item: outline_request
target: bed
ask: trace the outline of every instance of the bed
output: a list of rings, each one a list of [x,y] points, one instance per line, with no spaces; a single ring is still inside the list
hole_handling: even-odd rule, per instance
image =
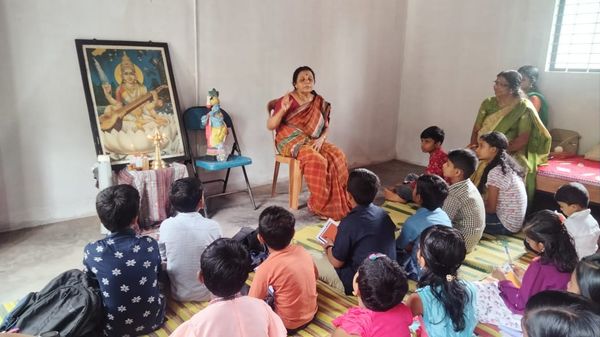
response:
[[[578,182],[582,184],[588,189],[590,197],[590,201],[596,204],[600,204],[600,162],[585,159],[581,156],[566,158],[554,158],[549,160],[548,165],[538,167],[536,179],[536,189],[543,192],[554,193],[562,185],[569,182]]]

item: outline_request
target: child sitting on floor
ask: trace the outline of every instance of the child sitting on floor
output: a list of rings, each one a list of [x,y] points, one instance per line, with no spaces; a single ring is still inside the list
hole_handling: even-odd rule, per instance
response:
[[[372,254],[363,261],[353,281],[354,295],[358,297],[359,306],[350,308],[346,313],[337,318],[332,323],[336,329],[332,336],[343,337],[357,336],[366,337],[410,337],[409,327],[412,322],[412,315],[410,309],[401,302],[408,290],[408,284],[405,274],[398,264],[383,254]]]
[[[570,292],[579,294],[593,301],[596,305],[600,306],[600,252],[586,257],[585,256],[582,260],[578,262],[577,266],[571,276],[567,289]]]
[[[421,151],[429,154],[429,162],[424,174],[443,176],[442,166],[447,160],[447,156],[442,147],[445,136],[444,130],[436,126],[431,126],[422,131],[420,136],[421,140]],[[416,173],[410,173],[405,177],[404,182],[393,189],[384,188],[384,196],[386,200],[403,203],[412,202],[412,190],[415,188],[414,183],[418,176]]]
[[[349,175],[347,189],[353,201],[356,205],[341,221],[334,241],[329,240],[323,244],[324,253],[313,255],[318,270],[319,278],[336,289],[342,291],[349,296],[353,290],[353,278],[364,259],[372,253],[382,253],[393,259],[396,259],[395,240],[395,234],[396,226],[384,209],[372,203],[378,191],[380,184],[379,178],[372,172],[363,168],[358,168],[351,171]]]
[[[439,336],[468,337],[472,336],[477,320],[475,311],[477,298],[475,289],[472,283],[465,281],[459,280],[457,276],[458,270],[465,258],[466,252],[465,244],[461,234],[458,230],[450,227],[435,225],[425,230],[420,237],[420,248],[417,254],[419,262],[422,268],[422,274],[417,285],[416,293],[412,294],[407,300],[407,304],[411,309],[413,315],[419,316],[417,320],[420,324],[417,335],[435,337]]]
[[[489,161],[483,172],[478,188],[484,198],[486,213],[486,226],[484,232],[494,235],[500,234],[509,235],[520,231],[524,220],[527,207],[527,195],[523,181],[524,171],[516,161],[507,153],[508,141],[505,135],[496,131],[480,136],[478,146],[476,150],[478,158],[483,161]]]
[[[493,324],[521,331],[521,318],[527,302],[530,297],[543,290],[565,290],[577,263],[577,255],[571,237],[562,224],[560,215],[550,210],[543,210],[533,214],[524,229],[526,248],[539,256],[533,259],[526,271],[516,265],[511,267],[515,276],[519,281],[520,285],[514,284],[499,268],[493,269],[492,276],[499,282],[476,282],[478,297],[478,312],[480,322]]]
[[[416,213],[407,219],[402,227],[400,235],[396,241],[396,248],[397,260],[400,265],[406,271],[409,278],[414,280],[418,279],[420,268],[417,262],[417,253],[419,237],[424,230],[433,225],[437,225],[453,226],[448,216],[441,208],[448,194],[448,186],[442,178],[436,175],[422,175],[417,180],[416,188],[413,191],[413,198],[415,202],[421,206]]]
[[[213,299],[207,307],[182,324],[172,333],[169,337],[211,337],[215,336],[240,337],[281,337],[286,336],[286,330],[281,320],[264,301],[247,296],[243,296],[239,293],[246,281],[250,264],[249,254],[240,243],[232,239],[220,238],[209,245],[201,255],[199,279],[213,295]]]
[[[131,227],[137,224],[140,199],[138,191],[130,185],[117,185],[106,188],[99,193],[96,200],[96,209],[102,224],[111,232],[106,238],[87,244],[84,250],[84,268],[89,276],[98,282],[101,294],[104,314],[103,325],[103,332],[105,336],[141,335],[150,333],[162,325],[164,320],[166,302],[160,292],[158,283],[161,265],[158,243],[152,237],[137,235]]]
[[[556,192],[554,197],[560,208],[563,213],[567,218],[564,224],[567,230],[574,240],[575,246],[579,259],[595,253],[598,249],[598,240],[600,236],[600,228],[598,222],[591,216],[591,211],[588,207],[589,199],[589,195],[587,190],[581,183],[571,182],[560,187]]]
[[[198,211],[202,206],[202,186],[197,178],[182,178],[173,183],[169,197],[171,204],[178,214],[163,221],[160,227],[159,246],[162,258],[166,263],[166,268],[170,283],[171,295],[176,301],[207,301],[210,297],[210,293],[203,284],[197,282],[197,273],[200,268],[200,257],[205,248],[211,243],[222,236],[221,229],[216,221],[204,218]]]
[[[476,187],[469,178],[473,173],[477,166],[477,157],[471,150],[465,149],[452,150],[448,155],[448,160],[443,166],[444,177],[450,182],[449,193],[442,207],[452,221],[453,227],[459,230],[463,236],[466,245],[467,253],[471,252],[477,244],[481,238],[485,227],[485,208],[483,200],[479,192]]]
[[[289,211],[278,206],[269,206],[259,215],[258,238],[260,242],[267,245],[269,252],[268,258],[258,267],[249,292],[249,296],[261,299],[266,299],[269,291],[273,292],[274,300],[274,310],[281,318],[290,335],[307,326],[314,317],[318,309],[316,284],[317,274],[315,265],[309,253],[301,246],[290,243],[294,235],[295,218]]]
[[[524,336],[531,337],[583,337],[600,336],[600,314],[597,306],[584,297],[569,293],[556,291],[543,291],[531,297],[526,306],[522,324]]]

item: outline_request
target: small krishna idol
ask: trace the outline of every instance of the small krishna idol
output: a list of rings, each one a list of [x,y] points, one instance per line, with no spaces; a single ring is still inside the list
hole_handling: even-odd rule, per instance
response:
[[[227,156],[225,148],[225,140],[228,132],[226,123],[225,123],[223,114],[220,109],[219,92],[214,88],[209,91],[207,98],[207,107],[212,109],[205,115],[201,117],[202,126],[205,127],[205,133],[207,141],[207,155],[216,156],[217,161],[227,161]]]

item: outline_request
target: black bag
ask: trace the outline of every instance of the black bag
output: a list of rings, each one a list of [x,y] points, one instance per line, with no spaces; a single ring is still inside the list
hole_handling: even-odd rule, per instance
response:
[[[239,232],[234,235],[232,239],[240,242],[249,252],[252,262],[251,261],[250,271],[252,271],[265,260],[268,256],[268,250],[266,245],[261,244],[257,237],[258,229],[254,229],[250,227],[242,227]]]
[[[4,321],[0,327],[0,331],[15,329],[20,333],[38,336],[41,332],[52,331],[58,331],[61,337],[97,336],[102,318],[102,307],[98,289],[83,271],[74,269],[62,273],[47,284],[41,291],[29,293],[25,298],[21,299],[14,309],[5,317]]]

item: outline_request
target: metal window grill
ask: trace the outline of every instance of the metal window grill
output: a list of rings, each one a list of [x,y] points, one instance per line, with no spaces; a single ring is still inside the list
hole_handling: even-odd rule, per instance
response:
[[[551,50],[547,67],[549,71],[566,72],[600,72],[600,0],[559,0],[557,6],[551,44]]]

